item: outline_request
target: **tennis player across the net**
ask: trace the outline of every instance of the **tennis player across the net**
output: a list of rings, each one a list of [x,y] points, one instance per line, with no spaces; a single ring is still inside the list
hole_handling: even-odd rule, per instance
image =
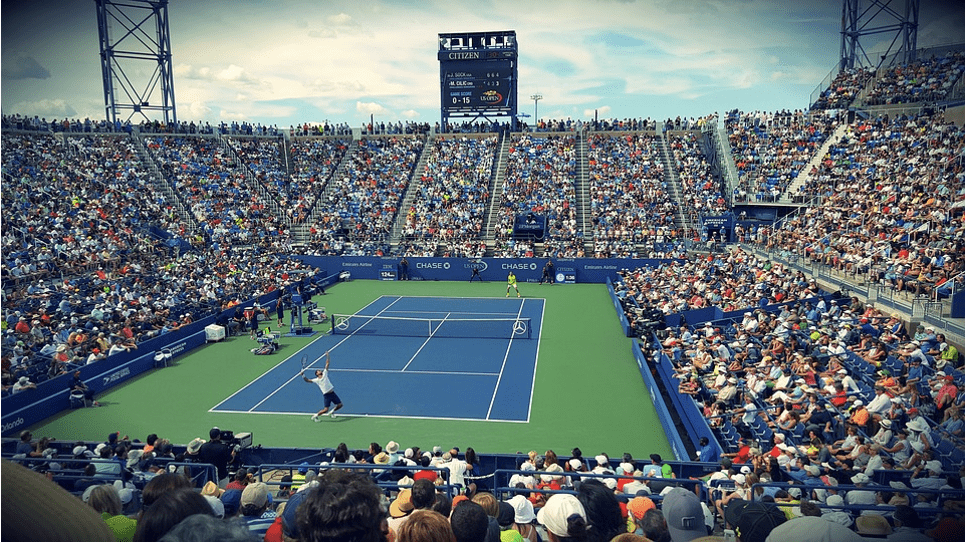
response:
[[[332,335],[367,335],[421,337],[462,338],[531,339],[531,318],[420,318],[332,314]]]

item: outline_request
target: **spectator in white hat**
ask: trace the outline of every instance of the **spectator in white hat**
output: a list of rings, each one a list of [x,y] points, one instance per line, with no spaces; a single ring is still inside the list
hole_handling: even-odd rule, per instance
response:
[[[826,520],[823,514],[823,517],[808,516],[796,517],[774,528],[768,536],[765,542],[785,542],[794,540],[796,542],[862,542],[864,538],[847,527],[835,522]]]
[[[874,505],[876,502],[875,492],[861,489],[853,489],[848,491],[844,498],[849,505]],[[858,488],[863,488],[869,484],[871,479],[861,471],[850,478],[851,482]]]
[[[537,514],[537,521],[546,528],[550,542],[561,542],[571,540],[578,541],[586,538],[589,526],[586,513],[583,506],[576,496],[568,494],[553,494],[548,499],[546,503]]]

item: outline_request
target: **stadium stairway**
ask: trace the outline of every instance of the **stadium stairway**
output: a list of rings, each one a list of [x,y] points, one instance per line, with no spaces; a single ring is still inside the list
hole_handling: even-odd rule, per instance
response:
[[[250,167],[242,157],[238,154],[231,138],[226,136],[219,136],[219,141],[221,145],[237,164],[236,170],[242,172],[246,184],[260,196],[263,203],[277,216],[287,216],[279,203],[277,194],[270,192],[265,185],[257,180]]]
[[[317,199],[310,212],[305,224],[317,224],[323,207],[321,203],[324,197],[336,191],[337,180],[343,177],[346,169],[352,162],[353,155],[360,149],[360,140],[354,138],[338,167],[324,187],[322,192]],[[303,226],[300,230],[302,237],[297,238],[297,242],[309,243],[310,239],[310,234],[307,226]]]
[[[794,203],[793,199],[793,195],[797,194],[800,188],[809,182],[812,178],[812,173],[813,168],[817,169],[825,157],[832,145],[841,140],[848,130],[849,124],[844,122],[838,125],[830,136],[826,139],[821,147],[814,155],[804,166],[795,179],[787,188],[780,199],[780,203]]]
[[[438,134],[430,133],[427,137],[409,183],[399,205],[397,215],[392,229],[390,235],[389,244],[391,248],[391,253],[395,254],[400,243],[403,231],[405,227],[409,212],[408,211],[420,190],[421,184],[419,181],[426,170],[426,164],[435,147]]]
[[[577,158],[577,177],[575,184],[579,230],[584,233],[584,249],[586,254],[592,254],[594,249],[594,230],[592,226],[592,218],[588,154],[588,143],[585,131],[578,131],[576,144]]]
[[[144,144],[142,137],[136,132],[131,139],[137,152],[140,163],[149,173],[149,182],[154,186],[156,190],[164,195],[167,202],[175,203],[175,209],[183,224],[188,224],[191,232],[197,231],[198,225],[193,215],[183,201],[177,196],[170,183],[165,179],[152,156]]]
[[[501,132],[494,168],[494,173],[491,177],[490,196],[490,203],[484,227],[485,234],[484,239],[486,246],[486,257],[493,257],[496,243],[495,227],[499,220],[499,214],[504,182],[506,177],[506,173],[510,143],[510,138],[506,132]]]
[[[679,202],[683,200],[683,192],[679,175],[672,158],[667,140],[667,132],[661,132],[656,139],[656,143],[660,150],[661,159],[664,166],[664,178],[667,183],[669,191],[671,195],[672,201]],[[688,219],[684,214],[683,205],[675,205],[675,212],[674,227],[678,230],[684,228],[689,231],[693,229]]]

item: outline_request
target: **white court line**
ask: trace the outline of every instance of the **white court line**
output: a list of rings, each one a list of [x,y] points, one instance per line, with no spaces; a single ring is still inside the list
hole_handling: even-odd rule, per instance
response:
[[[469,311],[446,311],[447,314],[456,315],[493,315],[509,317],[514,313],[502,312],[491,312]],[[392,311],[385,311],[391,313],[418,314],[439,314],[445,311],[427,311],[405,310],[396,310]]]
[[[409,416],[374,414],[343,414],[340,410],[339,418],[373,418],[396,419],[418,419],[448,421],[477,422],[527,423],[529,423],[521,420],[468,418],[424,416]],[[305,413],[292,412],[260,411],[219,410],[218,413],[224,413],[264,415],[276,415],[305,416]]]
[[[496,376],[500,373],[492,372],[479,372],[457,371],[440,371],[418,370],[407,371],[407,374],[429,374],[455,376],[465,375],[480,376]],[[338,369],[331,371],[335,373],[347,373],[351,372],[362,373],[376,373],[399,374],[402,370],[390,369]]]
[[[275,370],[280,366],[296,356],[300,352],[312,345],[315,341],[312,341],[301,348],[290,356],[282,360],[274,366],[268,369],[263,373],[241,388],[210,408],[208,412],[213,412],[221,405],[253,384],[266,375]]]
[[[435,329],[431,331],[426,339],[400,371],[401,372],[405,372],[406,370],[418,356],[421,351],[430,341],[434,337]],[[447,315],[442,318],[440,323],[436,329],[440,329],[439,328],[449,315],[447,312]]]
[[[216,412],[216,409],[221,405],[254,384],[263,377],[291,359],[310,346],[314,344],[317,338],[301,348],[290,356],[284,359],[274,366],[270,368],[247,384],[218,403],[209,409],[208,412]],[[261,401],[252,407],[252,409],[256,408],[266,400],[292,381],[296,377],[291,377],[286,383],[279,387]],[[391,296],[380,296],[359,310],[364,310],[384,297],[393,297]],[[328,350],[333,350],[349,338],[347,337]],[[387,308],[400,299],[402,298],[396,295],[396,298]],[[219,412],[229,412],[222,410],[217,410]],[[317,361],[321,358],[317,358],[313,362]],[[300,375],[305,373],[299,372]],[[311,365],[307,369],[313,365]]]
[[[485,419],[488,420],[494,404],[508,357],[513,344],[513,338],[511,333],[511,337],[508,342],[507,348],[499,374],[487,412]],[[525,303],[526,299],[523,299],[517,313],[517,320],[521,317],[523,307]],[[528,409],[528,418],[529,416],[529,407]]]
[[[295,377],[290,378],[290,379],[270,393],[265,398],[253,405],[249,411],[252,411],[268,400],[290,383],[297,378]],[[386,310],[393,304],[397,302],[402,297],[398,297],[384,309],[377,314],[380,314]],[[346,337],[328,350],[330,352],[350,337]],[[300,372],[298,376],[304,378],[304,371]],[[313,364],[321,359],[321,357],[314,359]],[[382,296],[378,299],[380,299],[386,296]],[[372,304],[371,302],[367,307]],[[359,328],[364,327],[365,323],[364,325]]]
[[[533,369],[533,373],[531,377],[531,385],[530,396],[527,409],[527,418],[526,422],[529,423],[530,419],[531,409],[536,381],[536,375],[539,358],[540,348],[540,343],[542,340],[543,319],[545,316],[546,302],[545,298],[541,304],[541,311],[540,320],[541,324],[540,329],[541,333],[538,333],[537,344],[534,361]]]

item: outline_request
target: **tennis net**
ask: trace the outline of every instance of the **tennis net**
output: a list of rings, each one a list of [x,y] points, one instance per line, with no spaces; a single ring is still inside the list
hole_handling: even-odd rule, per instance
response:
[[[531,338],[531,318],[419,318],[332,314],[332,333],[336,335],[363,335],[386,336],[428,337],[527,339]]]

